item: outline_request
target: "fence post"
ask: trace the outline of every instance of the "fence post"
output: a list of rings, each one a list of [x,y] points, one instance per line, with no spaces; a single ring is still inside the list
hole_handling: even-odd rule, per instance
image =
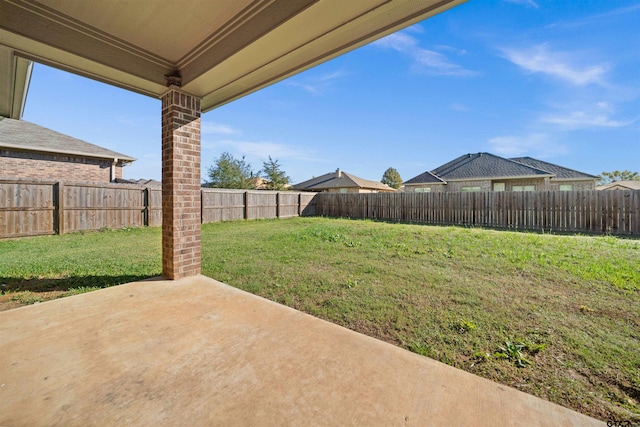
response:
[[[276,217],[279,218],[280,218],[280,192],[277,192],[276,195]]]
[[[298,193],[298,216],[302,216],[302,193]]]
[[[64,234],[64,182],[59,181],[54,184],[55,209],[54,212],[54,232],[60,235]]]
[[[150,200],[149,193],[149,189],[150,188],[146,187],[143,190],[143,202],[144,206],[143,213],[143,225],[145,226],[149,226],[149,198]]]
[[[202,188],[200,188],[200,223],[203,224],[204,222],[204,208],[205,210],[204,204],[205,200],[204,196],[204,192]]]
[[[249,219],[249,195],[248,191],[245,191],[244,194],[244,220]]]

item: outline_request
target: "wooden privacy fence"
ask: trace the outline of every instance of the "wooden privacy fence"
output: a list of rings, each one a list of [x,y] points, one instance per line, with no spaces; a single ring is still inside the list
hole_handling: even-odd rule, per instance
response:
[[[158,226],[162,224],[162,189],[129,185],[18,180],[0,180],[0,238],[56,234],[110,228],[116,229],[127,227]],[[202,223],[239,219],[284,218],[301,215],[313,215],[315,211],[314,193],[201,189]]]
[[[316,213],[322,216],[360,218],[433,224],[457,225],[577,233],[595,233],[619,235],[640,236],[640,190],[612,191],[593,191],[492,192],[377,193],[363,194],[319,193],[316,199]]]

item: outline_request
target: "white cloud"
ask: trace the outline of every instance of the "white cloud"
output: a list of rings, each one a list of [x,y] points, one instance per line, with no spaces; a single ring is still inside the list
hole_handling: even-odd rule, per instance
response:
[[[598,127],[603,127],[615,128],[627,126],[635,121],[625,121],[613,120],[607,113],[595,113],[580,111],[575,111],[567,114],[551,115],[543,116],[541,119],[542,122],[558,125],[568,129],[578,129]]]
[[[461,49],[454,47],[446,45],[437,45],[435,48],[438,50],[452,52],[460,56],[463,56],[467,54],[467,52],[465,49]]]
[[[539,6],[535,1],[531,0],[504,0],[505,2],[515,4],[522,5],[538,9],[540,7]]]
[[[287,84],[291,86],[300,88],[312,94],[317,95],[321,94],[321,91],[319,87],[314,85],[308,84],[304,84],[293,81],[286,81],[286,85]]]
[[[373,45],[381,48],[394,50],[413,59],[416,69],[432,74],[439,75],[462,76],[472,76],[478,74],[452,62],[444,55],[438,52],[426,49],[419,46],[419,40],[405,32],[401,32],[392,34],[373,43]],[[448,47],[450,51],[456,48]]]
[[[423,27],[419,24],[415,24],[408,27],[403,30],[404,32],[408,32],[418,34],[423,34],[425,31]]]
[[[575,54],[569,54],[561,52],[552,52],[545,43],[525,49],[502,49],[503,53],[508,60],[529,72],[534,73],[539,73],[551,76],[578,86],[593,84],[605,85],[605,76],[608,71],[609,67],[604,64],[582,66],[571,63],[578,61]]]
[[[550,138],[549,135],[542,133],[533,133],[525,135],[514,135],[500,136],[489,139],[488,144],[492,153],[507,157],[515,157],[527,155],[539,158],[546,158],[568,153],[568,149],[565,145],[557,143]]]
[[[616,111],[616,105],[606,101],[596,101],[598,102],[586,103],[582,102],[563,106],[557,106],[555,112],[548,113],[540,116],[539,121],[545,123],[556,125],[565,130],[585,129],[594,128],[620,128],[634,123],[637,119],[631,120],[621,120],[614,118]]]
[[[566,27],[570,28],[575,27],[579,27],[596,23],[601,24],[605,21],[610,21],[617,18],[622,15],[631,16],[630,14],[634,13],[640,9],[640,4],[635,4],[637,5],[625,6],[602,13],[587,16],[571,21],[562,21],[550,25],[550,27]]]
[[[459,103],[453,103],[449,105],[449,108],[454,111],[464,112],[469,111],[470,111],[470,108],[463,104]]]
[[[320,82],[321,81],[329,81],[337,79],[339,79],[348,75],[348,73],[343,70],[338,70],[333,72],[324,74],[319,77]]]
[[[239,134],[242,133],[235,129],[230,126],[218,123],[212,122],[207,122],[201,121],[201,134]]]
[[[319,76],[307,77],[302,83],[299,79],[295,80],[292,79],[284,81],[287,85],[300,88],[314,95],[320,95],[324,93],[332,86],[333,82],[342,78],[343,78],[349,74],[343,70],[337,70],[332,72],[323,74]]]

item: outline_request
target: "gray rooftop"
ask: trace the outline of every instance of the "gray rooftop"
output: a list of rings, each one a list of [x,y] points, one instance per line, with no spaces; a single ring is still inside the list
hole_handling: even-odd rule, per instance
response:
[[[581,172],[554,164],[528,157],[520,157],[516,158],[512,158],[511,160],[542,170],[546,171],[554,175],[554,179],[598,179],[599,177]]]
[[[427,171],[409,180],[404,182],[404,184],[418,184],[425,183],[442,184],[446,184],[446,181],[445,181],[432,173]]]
[[[319,191],[338,188],[354,188],[373,189],[383,191],[395,191],[394,189],[380,182],[363,179],[351,174],[338,170],[323,175],[297,184],[293,186],[293,190],[306,191]]]
[[[524,157],[508,159],[488,153],[481,152],[473,154],[465,154],[429,172],[425,172],[408,180],[403,184],[444,183],[453,180],[471,180],[482,179],[548,177],[556,179],[597,179],[598,177],[550,163],[528,157]]]
[[[538,176],[542,177],[551,175],[550,173],[488,153],[477,153],[475,154],[466,154],[455,159],[443,165],[432,171],[433,174],[445,180],[490,178],[501,177],[525,177]]]
[[[27,121],[7,118],[0,119],[0,148],[64,154],[97,158],[117,159],[126,162],[132,162],[136,160],[135,158],[125,155],[49,129]]]

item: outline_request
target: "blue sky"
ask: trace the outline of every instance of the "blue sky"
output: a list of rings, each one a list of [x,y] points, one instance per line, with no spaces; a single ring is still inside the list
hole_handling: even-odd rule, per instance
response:
[[[256,173],[270,154],[296,183],[340,168],[363,178],[379,181],[387,167],[396,167],[404,181],[461,155],[483,151],[504,156],[530,156],[592,174],[618,169],[640,171],[640,4],[637,0],[563,1],[521,0],[473,0],[442,14],[203,115],[202,120],[202,177],[221,152],[227,151],[237,157],[246,156]],[[124,170],[125,178],[161,178],[160,101],[36,64],[23,119],[139,159]]]

